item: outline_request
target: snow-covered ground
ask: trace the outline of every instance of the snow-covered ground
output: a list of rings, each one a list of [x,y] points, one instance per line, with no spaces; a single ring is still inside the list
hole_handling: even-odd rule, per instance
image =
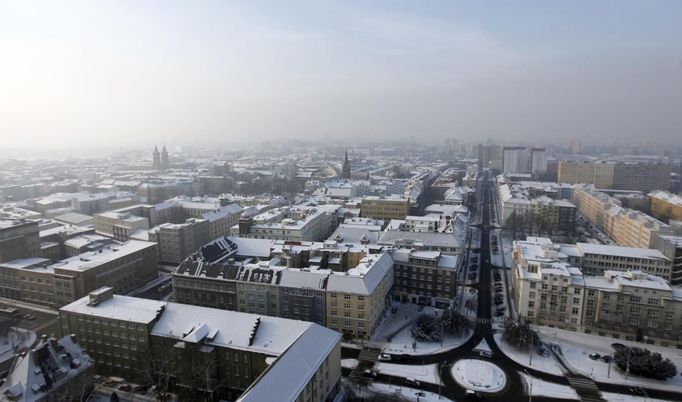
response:
[[[377,328],[369,341],[364,344],[382,348],[385,353],[399,354],[408,354],[412,355],[431,354],[448,350],[458,347],[467,341],[474,332],[468,331],[466,335],[459,337],[445,334],[443,338],[443,342],[416,342],[416,348],[413,348],[413,340],[411,332],[411,325],[413,321],[418,315],[422,313],[440,316],[444,310],[432,307],[424,307],[422,311],[419,311],[419,306],[411,303],[394,303],[397,308],[396,313],[389,313]]]
[[[409,401],[415,401],[417,400],[425,402],[454,402],[445,397],[442,397],[437,394],[425,391],[420,391],[412,388],[401,386],[391,385],[373,382],[367,388],[364,392],[369,396],[368,393],[379,394],[386,396],[395,396],[395,399],[400,400],[401,397]]]
[[[665,400],[648,398],[648,397],[629,395],[624,394],[610,393],[602,392],[602,397],[610,402],[665,402]]]
[[[359,363],[360,362],[356,359],[349,358],[345,359],[342,359],[341,362],[341,367],[345,368],[354,369],[356,368]]]
[[[501,340],[502,334],[497,332],[494,337],[496,343],[503,353],[516,362],[527,367],[553,374],[560,375],[564,375],[562,368],[551,353],[547,358],[542,356],[533,351],[532,360],[529,352],[521,351],[517,350]]]
[[[477,316],[478,296],[478,290],[472,287],[461,286],[457,288],[457,294],[455,299],[457,304],[456,305],[459,310],[460,314],[464,315],[471,318],[472,321]]]
[[[590,353],[598,353],[602,355],[611,355],[615,352],[611,344],[616,342],[631,346],[642,347],[660,353],[664,358],[668,358],[677,366],[678,370],[682,367],[682,350],[653,345],[649,345],[606,337],[563,330],[547,327],[537,327],[539,333],[542,340],[559,344],[566,362],[574,371],[579,372],[591,377],[599,382],[606,382],[679,391],[682,386],[682,376],[678,375],[666,381],[662,381],[636,376],[631,374],[627,376],[614,364],[610,365],[599,360],[593,360],[588,357]]]
[[[412,378],[425,383],[438,384],[440,380],[439,377],[437,364],[423,365],[405,365],[379,362],[373,367],[378,370],[380,373],[405,378]]]
[[[451,369],[451,373],[456,382],[465,388],[488,393],[495,393],[503,390],[506,385],[506,376],[502,369],[490,362],[472,359],[464,359],[456,362]]]
[[[566,399],[573,399],[578,400],[580,399],[575,390],[568,385],[556,384],[538,379],[521,372],[520,373],[526,385],[526,393],[530,390],[533,396],[542,396]]]
[[[0,362],[3,362],[13,357],[15,348],[18,351],[31,347],[36,340],[36,334],[32,331],[21,328],[16,328],[12,327],[8,332],[8,335],[0,337]]]

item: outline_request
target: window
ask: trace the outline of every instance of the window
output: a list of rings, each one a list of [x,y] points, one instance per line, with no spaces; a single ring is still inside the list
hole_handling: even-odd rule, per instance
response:
[[[529,301],[528,304],[528,308],[534,308],[534,301]]]
[[[530,288],[532,289],[536,289],[536,284],[535,282],[531,282],[530,284]]]

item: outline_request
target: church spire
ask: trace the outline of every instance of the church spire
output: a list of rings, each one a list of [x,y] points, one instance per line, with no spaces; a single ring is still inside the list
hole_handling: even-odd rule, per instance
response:
[[[348,150],[346,150],[345,155],[345,156],[342,168],[342,178],[346,179],[350,179],[351,177],[351,168],[350,163],[348,157]]]

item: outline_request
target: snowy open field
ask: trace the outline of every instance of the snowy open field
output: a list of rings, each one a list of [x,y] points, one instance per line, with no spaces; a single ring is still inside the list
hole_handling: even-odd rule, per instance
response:
[[[682,369],[682,350],[652,345],[645,345],[634,342],[588,334],[579,333],[546,327],[538,327],[539,333],[542,340],[559,344],[566,362],[574,371],[579,372],[591,377],[596,381],[658,388],[679,391],[682,386],[682,376],[678,375],[666,381],[662,381],[635,376],[631,374],[626,378],[625,373],[618,369],[615,364],[611,364],[610,370],[608,364],[598,360],[593,360],[588,357],[590,353],[598,353],[602,355],[613,355],[614,351],[611,344],[616,342],[631,346],[641,347],[661,353],[664,358],[668,358],[677,366],[678,370]]]
[[[366,345],[370,345],[381,348],[387,353],[416,355],[437,353],[455,348],[461,345],[467,341],[473,332],[469,331],[465,336],[459,337],[448,335],[443,336],[443,342],[416,342],[416,348],[413,348],[413,339],[411,333],[411,324],[415,317],[422,313],[441,316],[443,310],[431,307],[424,307],[422,311],[419,311],[419,306],[409,303],[395,303],[398,308],[396,313],[389,313],[375,331],[369,342],[365,342]]]

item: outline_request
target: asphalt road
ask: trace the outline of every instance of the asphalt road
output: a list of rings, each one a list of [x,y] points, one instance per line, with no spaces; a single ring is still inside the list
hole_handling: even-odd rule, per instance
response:
[[[491,285],[493,270],[498,268],[490,264],[490,207],[494,202],[491,183],[487,173],[479,181],[477,193],[483,195],[483,205],[479,210],[481,219],[474,222],[481,225],[481,244],[479,262],[479,279],[476,287],[478,291],[478,314],[473,335],[466,343],[452,350],[423,356],[392,355],[392,362],[410,365],[438,364],[442,385],[422,383],[417,387],[406,382],[404,378],[380,374],[374,381],[385,383],[399,384],[441,394],[449,399],[460,401],[466,399],[465,390],[455,381],[450,373],[451,366],[458,360],[468,358],[491,361],[503,370],[507,377],[507,387],[499,394],[482,396],[481,401],[513,401],[526,400],[525,387],[519,373],[524,371],[533,377],[552,383],[564,385],[569,385],[566,377],[547,373],[525,367],[506,356],[498,347],[493,338],[494,332],[490,323],[491,315],[492,290]],[[645,388],[648,397],[666,400],[682,400],[682,392],[674,392]],[[601,391],[631,395],[630,386],[602,383],[596,383]],[[484,358],[473,350],[484,338],[493,353],[493,358]],[[357,350],[345,349],[341,352],[346,357],[357,357]],[[534,401],[562,401],[558,398],[533,397]]]

